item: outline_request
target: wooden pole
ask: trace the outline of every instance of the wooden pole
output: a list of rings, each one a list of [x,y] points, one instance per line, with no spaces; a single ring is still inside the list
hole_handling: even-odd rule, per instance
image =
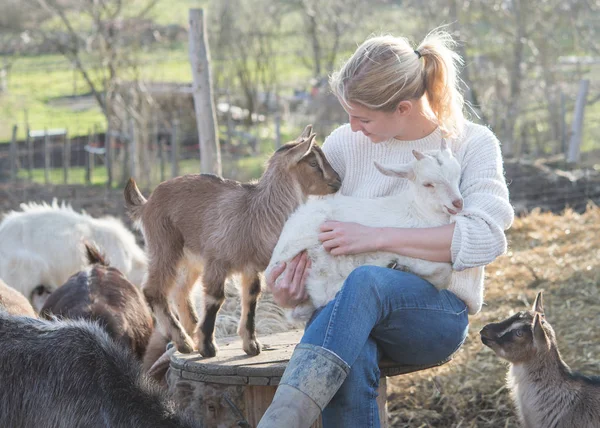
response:
[[[48,132],[46,127],[44,130],[44,176],[45,184],[48,185],[50,184],[50,145]]]
[[[87,185],[90,185],[92,181],[92,167],[91,163],[93,160],[92,155],[89,149],[91,149],[92,137],[92,133],[90,129],[88,129],[88,141],[87,145],[88,149],[86,151],[84,147],[85,154],[86,176],[85,181]]]
[[[175,118],[172,125],[171,146],[171,163],[172,161],[171,176],[176,178],[179,174],[178,162],[179,158],[179,144],[178,137],[179,119]]]
[[[567,147],[567,136],[566,113],[566,98],[564,92],[560,91],[560,119],[561,141],[560,152],[566,156],[567,152],[566,153]]]
[[[68,184],[69,176],[70,163],[71,153],[71,144],[69,135],[67,130],[64,135],[63,156],[63,180],[64,184]]]
[[[137,178],[138,168],[138,158],[137,154],[138,150],[138,140],[139,136],[135,124],[134,119],[130,118],[129,124],[131,139],[129,149],[130,147],[130,166],[131,164],[130,171],[131,177]]]
[[[105,160],[107,172],[107,180],[106,184],[107,188],[111,188],[113,180],[113,173],[112,169],[113,165],[113,155],[112,146],[111,142],[112,142],[110,134],[111,133],[110,122],[111,121],[107,121],[107,129],[106,129],[104,145],[105,149]]]
[[[17,137],[18,125],[13,125],[11,142],[10,143],[10,181],[15,182],[17,178],[18,168],[18,160]]]
[[[579,89],[575,106],[574,115],[572,126],[572,132],[567,160],[568,163],[577,163],[580,159],[580,150],[583,134],[584,113],[587,95],[590,81],[588,80],[581,80]]]
[[[159,137],[159,129],[158,114],[154,110],[153,119],[153,138],[154,146],[156,149],[159,162],[159,178],[161,182],[164,181],[164,156],[163,152],[162,141]]]
[[[30,130],[28,125],[27,124],[26,133],[27,158],[28,160],[28,177],[30,181],[33,181],[34,153],[34,146],[33,141],[30,135]]]
[[[216,115],[213,96],[212,81],[210,66],[210,55],[206,29],[204,9],[189,9],[189,54],[193,77],[193,93],[197,126],[199,138],[201,165],[201,172],[206,173],[222,174],[221,158],[218,135]]]

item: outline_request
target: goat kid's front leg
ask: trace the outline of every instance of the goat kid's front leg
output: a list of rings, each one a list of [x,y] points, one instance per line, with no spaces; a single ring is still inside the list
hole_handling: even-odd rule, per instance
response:
[[[256,336],[255,326],[255,322],[257,302],[261,293],[261,284],[259,275],[256,272],[250,275],[242,274],[241,281],[242,297],[241,302],[242,306],[241,315],[238,332],[243,341],[243,348],[246,353],[251,356],[258,355],[261,351],[261,345]]]
[[[216,356],[218,349],[214,336],[215,325],[217,315],[224,301],[225,282],[226,274],[216,272],[208,262],[202,279],[204,290],[204,309],[197,335],[198,341],[198,352],[204,357],[212,357]]]

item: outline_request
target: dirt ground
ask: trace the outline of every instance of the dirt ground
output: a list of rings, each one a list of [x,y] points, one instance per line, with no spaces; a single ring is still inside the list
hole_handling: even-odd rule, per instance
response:
[[[545,290],[546,318],[555,329],[563,358],[574,370],[593,375],[600,375],[600,247],[600,208],[591,205],[585,212],[579,213],[568,210],[560,214],[533,212],[517,219],[508,234],[509,252],[487,267],[485,304],[482,312],[472,317],[468,339],[453,361],[441,367],[421,372],[389,379],[389,410],[391,427],[518,427],[518,421],[505,384],[506,365],[481,343],[478,334],[483,325],[503,319],[510,314],[530,306],[538,290]],[[93,216],[115,215],[131,226],[124,212],[121,190],[107,190],[101,187],[20,185],[0,185],[0,212],[18,208],[22,201],[68,201],[76,210],[83,209]]]

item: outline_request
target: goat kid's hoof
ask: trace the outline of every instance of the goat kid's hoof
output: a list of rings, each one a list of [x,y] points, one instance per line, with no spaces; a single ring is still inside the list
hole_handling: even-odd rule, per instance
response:
[[[246,354],[251,356],[255,356],[260,354],[262,345],[261,344],[258,340],[252,340],[245,344],[244,344],[243,348]]]
[[[194,345],[193,341],[189,338],[183,338],[183,340],[176,341],[176,347],[179,352],[184,354],[188,354],[193,352],[194,350]]]
[[[198,352],[204,357],[207,358],[215,357],[218,351],[218,348],[215,342],[209,342],[205,344],[201,347],[200,347]]]

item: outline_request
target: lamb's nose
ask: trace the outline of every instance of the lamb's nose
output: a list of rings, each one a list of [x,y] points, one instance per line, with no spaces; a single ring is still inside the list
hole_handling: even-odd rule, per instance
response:
[[[453,206],[460,210],[462,210],[463,206],[463,199],[461,198],[457,199],[456,199],[452,202]]]

